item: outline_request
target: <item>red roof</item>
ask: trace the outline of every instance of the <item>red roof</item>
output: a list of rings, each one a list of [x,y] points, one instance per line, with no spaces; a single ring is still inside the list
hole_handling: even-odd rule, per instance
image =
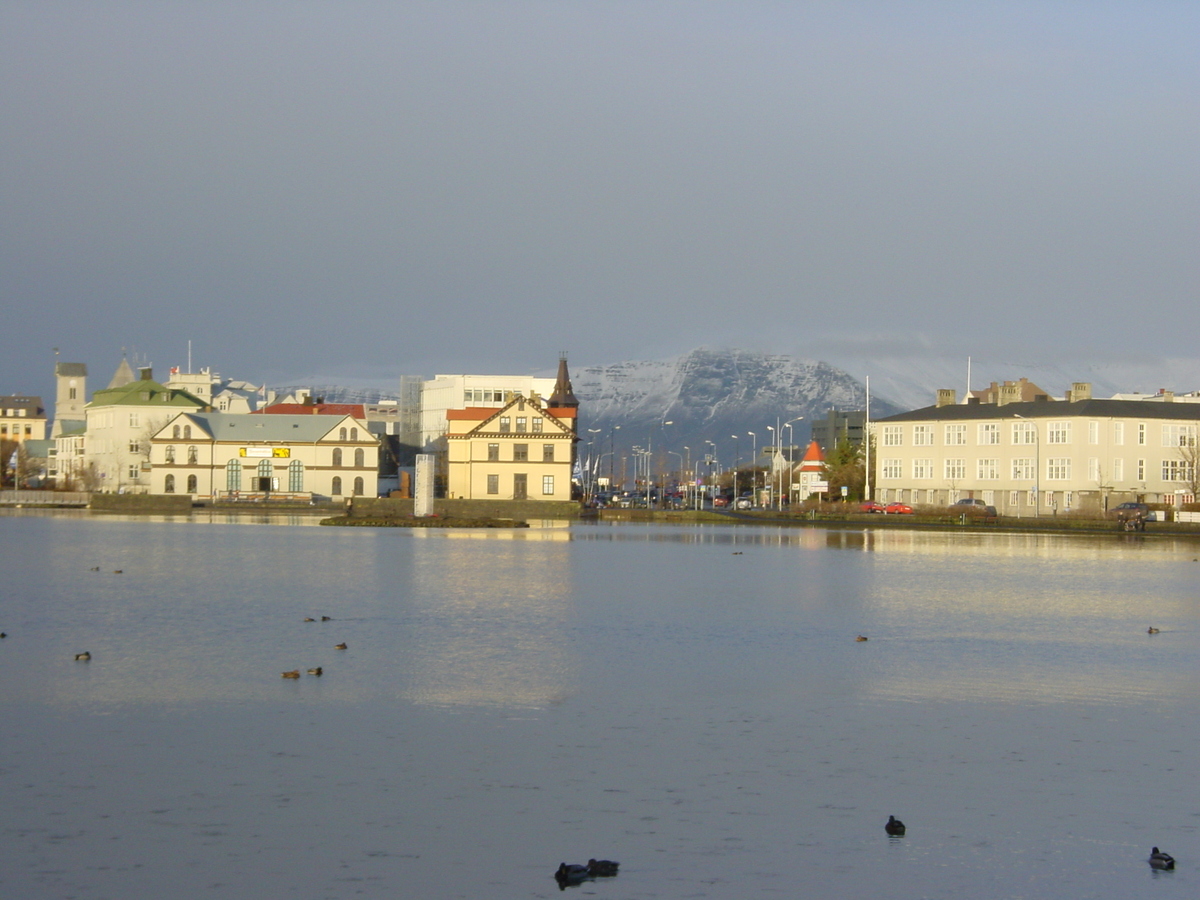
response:
[[[323,403],[319,404],[285,403],[279,403],[254,411],[262,414],[311,415],[333,415],[344,416],[348,415],[357,418],[364,418],[364,408],[362,404]]]

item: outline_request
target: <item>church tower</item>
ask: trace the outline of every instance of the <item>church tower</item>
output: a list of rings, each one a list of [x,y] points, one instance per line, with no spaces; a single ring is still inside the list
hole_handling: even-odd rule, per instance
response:
[[[86,384],[87,372],[86,364],[59,362],[55,364],[56,387],[56,399],[51,437],[57,437],[65,430],[72,430],[83,427],[86,421],[86,416],[84,410],[87,400]]]

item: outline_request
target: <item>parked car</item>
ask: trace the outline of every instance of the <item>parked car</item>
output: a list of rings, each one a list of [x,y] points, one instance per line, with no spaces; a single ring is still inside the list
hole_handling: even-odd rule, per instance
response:
[[[898,501],[887,504],[884,511],[887,514],[913,514],[914,512],[913,507]]]
[[[861,502],[859,510],[860,512],[869,513],[885,513],[886,507],[881,503],[871,500]]]
[[[1149,508],[1146,504],[1137,502],[1125,502],[1110,510],[1109,515],[1115,518],[1119,529],[1130,531],[1144,531],[1146,521],[1158,521],[1158,515],[1156,511]]]
[[[974,498],[959,499],[954,505],[955,511],[960,513],[964,512],[969,515],[982,515],[995,518],[998,515],[995,506],[985,504],[982,499]]]
[[[739,497],[738,497],[734,505],[736,509],[751,509],[754,505],[753,498],[750,494],[745,494]]]

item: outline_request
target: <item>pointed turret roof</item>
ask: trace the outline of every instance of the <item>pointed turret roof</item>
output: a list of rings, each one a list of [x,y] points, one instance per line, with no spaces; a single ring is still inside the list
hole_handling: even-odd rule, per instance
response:
[[[799,465],[800,470],[815,470],[820,468],[824,461],[824,456],[817,441],[813,440],[810,443]]]
[[[557,377],[553,392],[547,403],[548,407],[555,408],[578,408],[580,404],[574,393],[568,371],[566,353],[560,355]]]
[[[108,389],[119,388],[137,380],[135,375],[126,358],[122,358],[121,361],[108,385]]]

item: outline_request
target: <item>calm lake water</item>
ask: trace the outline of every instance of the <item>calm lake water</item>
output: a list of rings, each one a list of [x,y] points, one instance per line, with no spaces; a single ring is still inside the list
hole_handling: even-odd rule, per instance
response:
[[[512,532],[305,527],[308,520],[157,521],[1,513],[0,674],[0,898],[531,898],[560,896],[551,874],[561,861],[620,860],[620,876],[566,889],[567,896],[613,898],[1194,898],[1200,894],[1200,544],[1135,536],[1049,536],[622,525],[550,525]],[[1144,860],[1155,843],[1179,859],[1176,872],[1153,873]],[[908,823],[904,839],[884,835],[889,813]],[[284,681],[280,672],[318,666],[325,674]]]

